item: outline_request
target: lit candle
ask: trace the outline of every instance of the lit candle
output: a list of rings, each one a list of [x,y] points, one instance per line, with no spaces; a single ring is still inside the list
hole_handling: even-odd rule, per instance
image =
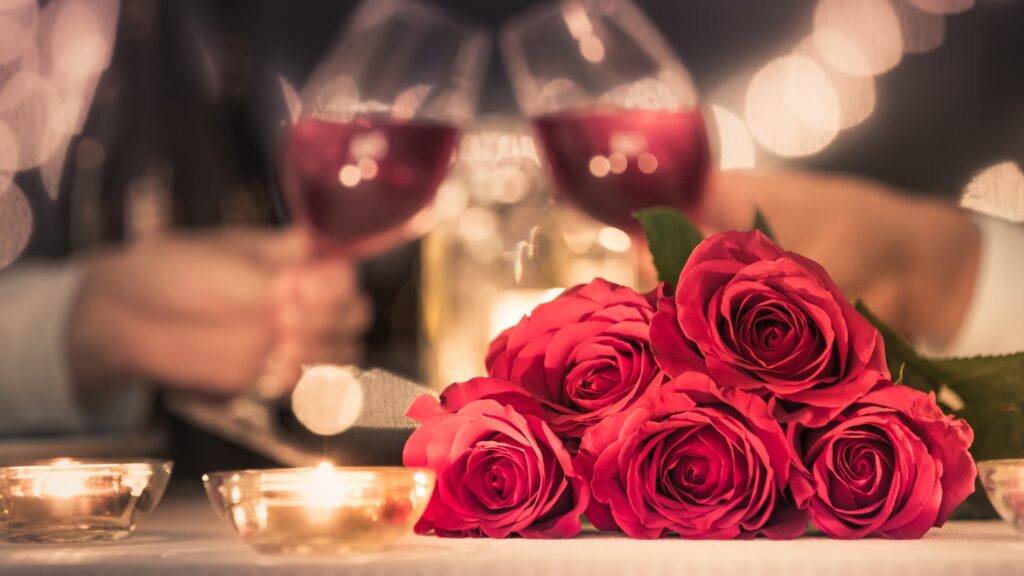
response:
[[[326,462],[315,468],[234,472],[205,475],[204,479],[211,502],[245,541],[262,552],[275,553],[341,553],[351,551],[371,551],[383,549],[408,532],[422,513],[433,489],[433,475],[430,471],[399,468],[337,468]]]
[[[160,498],[169,478],[172,466],[170,462],[144,461],[126,463],[106,462],[79,462],[63,459],[34,465],[0,468],[0,536],[15,542],[77,542],[120,539],[129,536],[135,526],[136,512],[149,513]]]
[[[545,289],[519,289],[507,290],[498,294],[494,299],[491,311],[489,333],[491,340],[506,329],[516,324],[526,315],[530,314],[536,306],[551,301],[563,292],[564,288],[557,287]]]

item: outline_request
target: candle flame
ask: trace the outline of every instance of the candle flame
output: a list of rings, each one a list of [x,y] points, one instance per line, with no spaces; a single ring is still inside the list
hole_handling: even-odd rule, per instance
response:
[[[319,508],[330,508],[340,506],[344,501],[344,491],[341,482],[341,478],[336,469],[330,461],[323,461],[311,471],[304,495],[307,504]]]
[[[87,492],[87,482],[89,474],[80,470],[75,469],[75,463],[70,460],[62,460],[55,463],[53,469],[41,472],[32,489],[33,496],[47,496],[60,499],[65,499],[81,495]]]

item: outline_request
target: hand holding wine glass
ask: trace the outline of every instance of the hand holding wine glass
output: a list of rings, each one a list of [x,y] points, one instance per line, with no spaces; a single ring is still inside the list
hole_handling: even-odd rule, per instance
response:
[[[431,4],[417,0],[364,0],[302,90],[302,114],[289,134],[282,165],[282,183],[293,218],[311,234],[318,252],[353,257],[372,255],[425,232],[429,225],[429,209],[437,189],[449,169],[460,123],[472,117],[486,59],[487,37],[480,29],[454,20]]]

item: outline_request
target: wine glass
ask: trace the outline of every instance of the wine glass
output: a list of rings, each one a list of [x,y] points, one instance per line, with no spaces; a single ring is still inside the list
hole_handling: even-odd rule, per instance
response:
[[[311,234],[317,251],[357,258],[373,254],[424,233],[430,225],[429,210],[437,190],[450,165],[460,123],[472,118],[486,62],[489,38],[480,28],[455,20],[433,4],[420,0],[364,0],[314,71],[301,93],[301,111],[286,140],[280,180],[293,218]]]
[[[522,13],[502,28],[501,49],[520,108],[532,121],[558,191],[584,211],[603,222],[636,235],[640,225],[631,216],[637,209],[665,205],[691,211],[698,202],[711,163],[707,135],[697,103],[697,93],[691,78],[652,23],[629,0],[560,0]]]

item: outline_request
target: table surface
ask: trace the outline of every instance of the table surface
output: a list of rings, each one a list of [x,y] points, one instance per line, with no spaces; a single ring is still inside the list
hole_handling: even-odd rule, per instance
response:
[[[114,543],[75,545],[0,544],[0,574],[149,575],[177,574],[200,575],[267,574],[298,576],[317,574],[413,574],[450,576],[465,575],[505,576],[514,574],[610,576],[680,574],[691,576],[716,574],[809,576],[842,575],[872,576],[957,575],[1024,575],[1024,538],[1002,522],[953,522],[917,541],[837,541],[814,536],[780,543],[763,539],[744,541],[685,541],[677,539],[634,541],[618,535],[586,534],[570,540],[460,540],[410,536],[389,552],[374,556],[342,557],[291,557],[260,555],[242,544],[226,525],[221,524],[200,494],[170,495],[152,516],[143,520],[132,539]]]

